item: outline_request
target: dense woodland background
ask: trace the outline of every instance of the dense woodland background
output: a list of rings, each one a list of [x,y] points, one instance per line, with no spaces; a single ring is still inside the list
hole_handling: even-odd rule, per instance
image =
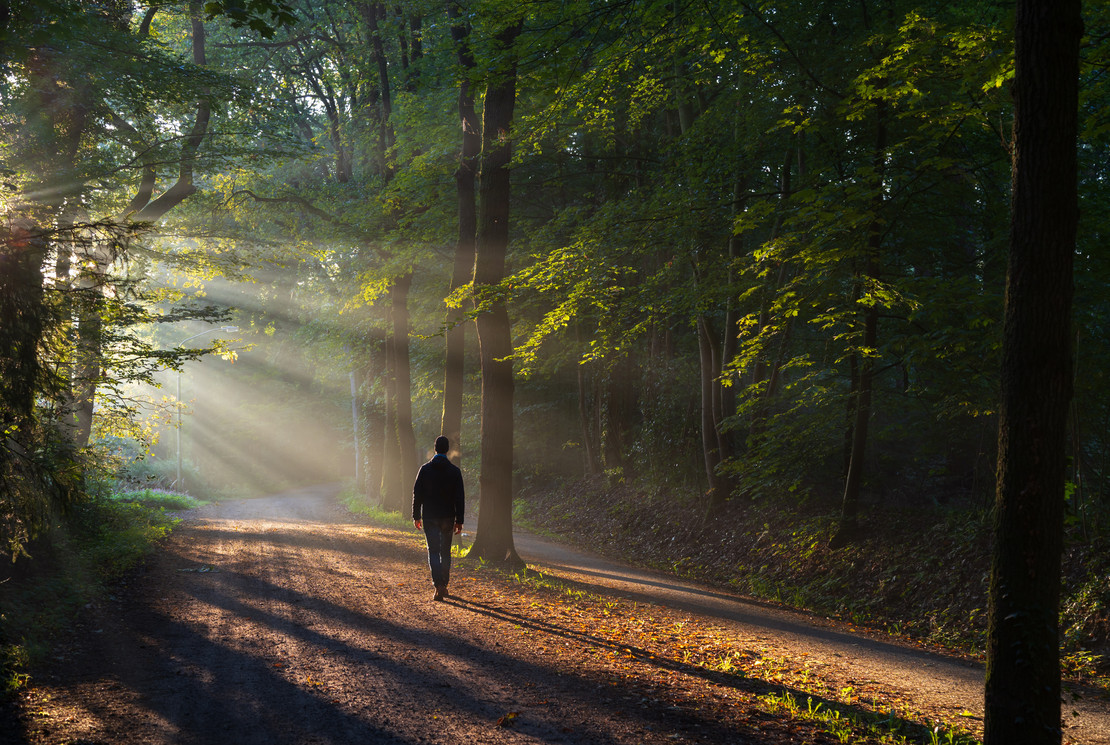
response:
[[[179,488],[178,459],[189,491],[232,495],[342,479],[366,499],[403,511],[417,466],[441,431],[453,438],[493,554],[513,552],[506,530],[516,492],[548,523],[582,496],[620,522],[648,519],[653,537],[686,534],[705,516],[785,515],[836,548],[883,531],[902,542],[899,514],[947,528],[957,554],[983,555],[981,525],[994,496],[1002,316],[1009,232],[1014,17],[1010,2],[721,2],[717,0],[423,1],[70,2],[0,3],[0,212],[4,214],[0,306],[0,533],[13,557],[62,511],[120,480]],[[1107,147],[1110,142],[1110,5],[1087,3],[1080,69],[1079,232],[1075,256],[1074,399],[1069,413],[1067,515],[1071,545],[1095,551],[1110,530],[1110,370]],[[1110,595],[1101,565],[1078,564],[1074,581],[1092,595],[1079,613],[1100,613]],[[739,557],[759,536],[744,529],[726,537]]]

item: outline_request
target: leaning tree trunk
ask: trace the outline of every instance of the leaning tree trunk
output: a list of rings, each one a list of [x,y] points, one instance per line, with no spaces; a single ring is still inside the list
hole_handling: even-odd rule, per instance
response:
[[[451,285],[452,292],[468,282],[473,274],[477,225],[475,195],[476,173],[482,145],[480,128],[470,84],[469,75],[475,64],[468,45],[469,26],[460,18],[458,3],[452,2],[447,9],[452,22],[452,35],[461,72],[461,79],[458,100],[458,112],[462,133],[462,145],[459,165],[455,172],[458,212],[458,234]],[[444,392],[441,433],[449,438],[453,448],[452,459],[457,465],[461,463],[463,402],[465,373],[466,313],[461,309],[450,309],[447,314]]]
[[[998,478],[990,591],[985,709],[985,745],[1054,745],[1062,741],[1060,700],[1059,617],[1068,405],[1072,393],[1071,326],[1074,256],[1078,216],[1077,179],[1078,61],[1082,25],[1080,0],[1018,0],[1015,26],[1016,66],[1012,90],[1015,102],[1010,249],[1003,331],[1002,394],[999,415]]]
[[[478,528],[471,555],[488,560],[521,562],[515,549],[512,531],[513,419],[513,382],[511,329],[506,305],[502,299],[493,297],[489,307],[478,315],[477,324],[482,376],[480,510]],[[478,292],[493,290],[504,279],[508,244],[511,142],[509,136],[516,96],[516,58],[512,48],[522,24],[517,22],[496,37],[507,58],[504,69],[492,71],[485,95],[482,126],[483,140],[474,284]]]

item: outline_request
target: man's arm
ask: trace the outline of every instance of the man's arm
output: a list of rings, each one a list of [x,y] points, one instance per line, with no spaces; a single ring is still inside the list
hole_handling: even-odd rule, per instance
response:
[[[424,490],[422,482],[424,474],[424,469],[422,466],[419,471],[413,487],[412,517],[413,523],[416,529],[422,529],[421,511],[423,499],[423,492]]]
[[[455,488],[455,517],[454,534],[460,534],[463,527],[465,511],[465,504],[464,485],[461,470],[456,467],[455,472],[456,481]]]

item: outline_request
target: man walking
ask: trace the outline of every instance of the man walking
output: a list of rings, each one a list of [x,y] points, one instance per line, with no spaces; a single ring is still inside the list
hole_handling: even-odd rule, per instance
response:
[[[424,530],[427,541],[429,561],[435,592],[433,600],[442,601],[448,597],[447,588],[450,574],[452,535],[461,533],[464,519],[464,489],[461,470],[451,462],[446,455],[450,447],[449,439],[441,435],[434,443],[435,456],[420,468],[413,489],[412,516],[415,528]]]

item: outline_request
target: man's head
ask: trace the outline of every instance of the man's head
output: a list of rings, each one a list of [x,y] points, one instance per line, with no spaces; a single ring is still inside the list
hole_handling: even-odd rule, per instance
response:
[[[434,447],[436,454],[446,454],[450,448],[450,444],[448,438],[444,436],[440,436],[435,440]]]

